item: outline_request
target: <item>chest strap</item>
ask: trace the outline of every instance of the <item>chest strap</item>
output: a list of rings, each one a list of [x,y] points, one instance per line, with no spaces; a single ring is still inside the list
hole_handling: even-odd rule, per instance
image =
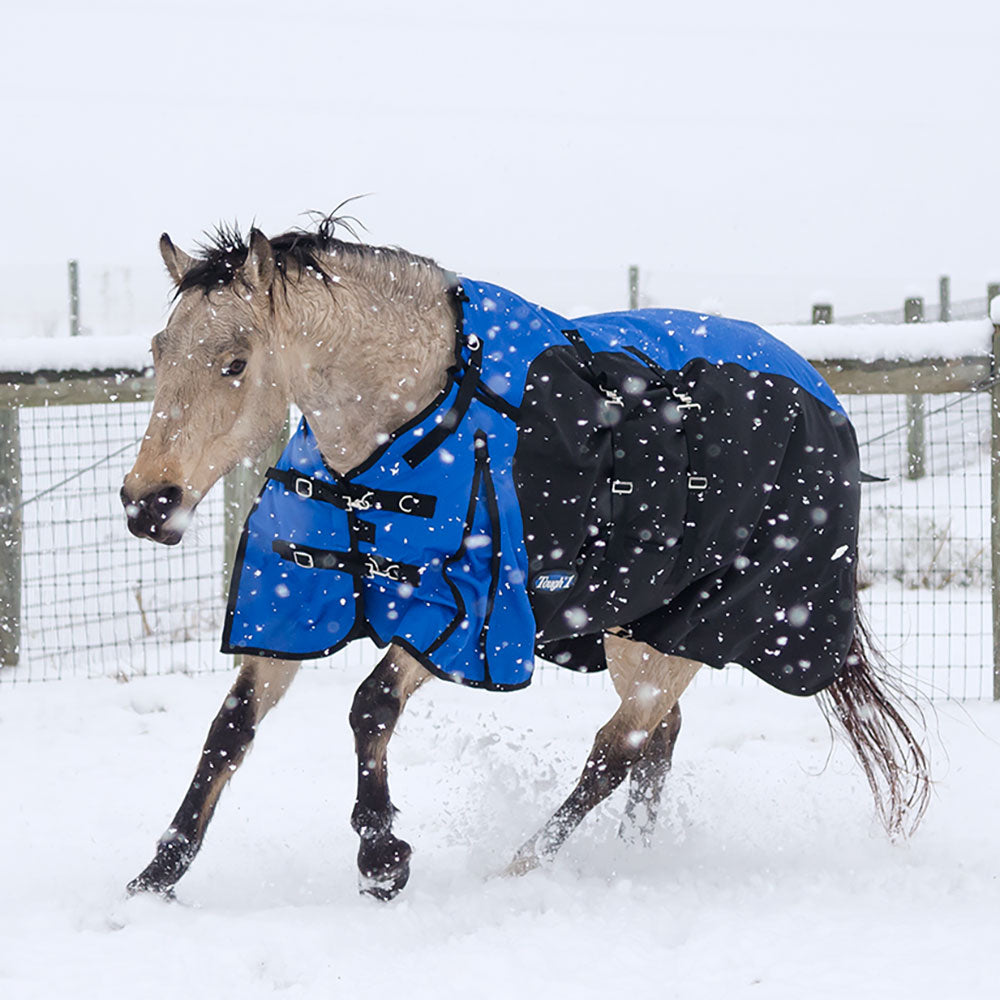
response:
[[[305,569],[337,570],[356,576],[375,578],[381,577],[417,586],[420,582],[420,570],[417,566],[395,562],[378,555],[321,549],[277,539],[272,542],[272,550],[282,558],[293,562],[298,566]]]
[[[433,517],[436,504],[436,496],[417,493],[404,493],[368,488],[356,483],[346,482],[331,484],[304,474],[295,469],[282,470],[271,467],[266,471],[267,478],[280,482],[289,490],[306,499],[314,499],[329,503],[343,510],[365,511],[372,509],[406,514],[428,518]]]

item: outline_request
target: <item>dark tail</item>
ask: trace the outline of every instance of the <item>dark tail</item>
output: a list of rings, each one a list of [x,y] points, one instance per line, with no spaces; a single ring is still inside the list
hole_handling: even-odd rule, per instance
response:
[[[844,669],[832,685],[817,696],[831,730],[842,732],[864,772],[872,791],[878,815],[890,837],[907,836],[914,832],[926,810],[931,795],[928,763],[924,750],[907,723],[905,715],[924,727],[923,713],[915,700],[890,673],[887,663],[874,646],[867,628],[860,615]]]

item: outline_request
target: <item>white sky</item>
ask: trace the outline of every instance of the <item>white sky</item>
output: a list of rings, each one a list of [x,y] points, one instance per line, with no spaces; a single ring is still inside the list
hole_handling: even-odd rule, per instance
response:
[[[402,245],[470,275],[497,280],[567,313],[624,306],[628,263],[641,265],[645,295],[657,304],[696,307],[713,303],[733,314],[764,320],[803,318],[816,295],[830,295],[840,313],[895,306],[911,291],[935,299],[938,274],[952,274],[954,299],[983,294],[987,280],[1000,281],[1000,100],[1000,3],[703,1],[699,2],[390,2],[144,2],[33,0],[5,13],[0,40],[0,281],[0,332],[57,330],[66,315],[66,258],[82,260],[84,321],[97,332],[154,332],[164,313],[167,288],[155,244],[162,230],[189,250],[205,228],[234,217],[274,233],[301,223],[305,209],[330,209],[348,195],[372,193],[353,207],[374,242]]]

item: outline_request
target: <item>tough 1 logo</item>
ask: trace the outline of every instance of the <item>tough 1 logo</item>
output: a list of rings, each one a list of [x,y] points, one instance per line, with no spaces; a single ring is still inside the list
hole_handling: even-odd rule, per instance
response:
[[[563,570],[548,570],[536,574],[532,581],[532,587],[534,591],[552,593],[566,591],[571,589],[577,578],[577,574],[573,571]]]

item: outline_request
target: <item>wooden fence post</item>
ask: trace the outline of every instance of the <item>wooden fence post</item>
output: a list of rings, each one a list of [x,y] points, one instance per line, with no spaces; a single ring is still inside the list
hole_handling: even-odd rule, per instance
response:
[[[813,325],[827,325],[833,323],[833,308],[832,304],[826,303],[817,303],[812,306],[812,317],[811,321]]]
[[[939,314],[938,319],[942,322],[947,322],[951,320],[951,307],[950,276],[941,276],[939,280]]]
[[[993,663],[993,699],[1000,702],[1000,380],[1000,325],[994,325],[991,347],[991,358],[992,384],[990,389],[991,411],[990,479],[991,549],[991,595]]]
[[[631,265],[628,271],[629,293],[629,310],[639,309],[639,267],[636,265]]]
[[[15,666],[19,660],[21,629],[22,551],[21,472],[19,432],[19,411],[15,409],[0,409],[0,666]]]
[[[919,479],[925,475],[925,409],[923,396],[919,394],[907,394],[907,479]],[[909,323],[918,323],[924,320],[924,301],[919,296],[905,299],[904,308],[904,322]]]
[[[70,336],[79,336],[81,327],[80,318],[79,277],[78,261],[74,259],[68,262],[69,292],[69,304]]]
[[[224,515],[223,578],[223,595],[227,594],[244,522],[263,484],[264,472],[276,462],[288,441],[288,420],[276,441],[254,462],[247,464],[241,463],[223,478]]]

